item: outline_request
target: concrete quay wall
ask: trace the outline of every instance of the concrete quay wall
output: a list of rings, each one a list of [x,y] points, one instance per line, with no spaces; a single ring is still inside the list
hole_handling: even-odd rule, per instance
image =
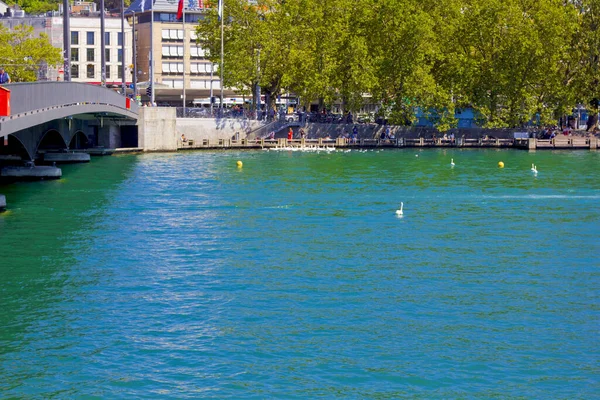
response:
[[[177,151],[178,137],[176,127],[176,109],[164,107],[147,107],[139,109],[138,124],[138,147],[146,151]]]
[[[234,119],[194,118],[176,118],[176,109],[163,107],[146,107],[140,109],[137,125],[138,129],[138,147],[146,151],[176,151],[181,145],[181,139],[182,133],[190,142],[200,142],[207,139],[215,143],[222,139],[227,140],[236,139],[236,134],[239,134],[239,139],[245,139],[251,131],[261,126],[261,122],[248,120]]]
[[[234,139],[235,134],[239,132],[239,139],[245,139],[252,130],[256,129],[262,125],[259,121],[236,119],[197,118],[177,118],[176,123],[177,134],[179,139],[183,133],[187,139],[197,142],[206,139],[216,143],[220,139]]]

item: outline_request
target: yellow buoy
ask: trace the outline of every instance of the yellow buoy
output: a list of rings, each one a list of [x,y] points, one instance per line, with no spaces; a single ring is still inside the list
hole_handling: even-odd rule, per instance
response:
[[[504,164],[501,160],[499,163],[498,161],[498,167],[500,168],[504,168]]]
[[[240,168],[244,165],[243,164],[241,160],[240,162],[238,159],[237,163],[237,167]]]

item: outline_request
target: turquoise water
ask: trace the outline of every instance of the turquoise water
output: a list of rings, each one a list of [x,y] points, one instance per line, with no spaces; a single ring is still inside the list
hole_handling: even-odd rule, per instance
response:
[[[0,186],[10,209],[0,216],[0,398],[376,398],[599,398],[600,224],[600,152],[442,151],[387,150],[383,152],[316,154],[277,152],[204,152],[94,158],[91,164],[63,167],[63,180]],[[402,219],[394,214],[401,201],[405,204]],[[531,162],[539,166],[537,177],[530,172]],[[235,167],[237,159],[245,162],[242,170]]]

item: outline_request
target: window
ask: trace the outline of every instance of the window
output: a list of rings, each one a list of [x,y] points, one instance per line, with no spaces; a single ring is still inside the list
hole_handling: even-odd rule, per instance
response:
[[[94,62],[95,60],[94,53],[94,49],[92,48],[88,48],[87,51],[87,61],[90,62]]]
[[[71,61],[78,62],[79,60],[79,49],[77,48],[71,48]]]
[[[104,76],[108,79],[110,79],[111,73],[111,67],[107,65],[105,71],[106,76]]]
[[[181,21],[177,20],[176,15],[175,13],[155,13],[155,21],[160,22],[179,22]]]
[[[95,69],[94,64],[88,64],[87,67],[87,78],[91,79],[95,78]]]
[[[118,46],[122,46],[123,44],[123,36],[121,32],[118,32]]]
[[[183,57],[184,52],[183,47],[184,46],[163,45],[162,48],[162,56],[165,57],[179,57],[179,58]]]
[[[71,45],[79,45],[79,32],[77,31],[71,31]]]
[[[122,79],[122,69],[121,65],[118,65],[117,72],[117,77],[118,79]]]
[[[191,88],[196,89],[210,89],[211,87],[211,81],[209,80],[191,80],[190,85]],[[213,80],[212,83],[212,88],[215,89],[220,89],[220,81],[218,80]]]
[[[181,80],[164,80],[163,78],[162,84],[165,85],[166,85],[172,88],[183,88],[183,81]]]
[[[183,63],[171,62],[163,62],[162,65],[162,72],[168,74],[183,74]]]
[[[105,49],[105,62],[110,62],[110,49]]]
[[[77,64],[72,64],[71,67],[71,78],[79,78],[79,65]]]
[[[108,46],[110,45],[110,32],[105,32],[105,45]]]
[[[184,37],[184,32],[183,30],[171,29],[163,29],[162,32],[162,39],[165,40],[173,40],[182,41]]]
[[[122,50],[120,47],[117,52],[118,54],[117,62],[122,63],[123,61],[123,55]]]
[[[203,48],[196,46],[190,46],[190,57],[193,58],[204,58],[205,52]]]
[[[201,20],[204,20],[205,16],[203,15],[195,14],[191,14],[191,13],[185,15],[186,22],[196,23]]]
[[[90,45],[94,45],[94,32],[87,32],[87,44]]]

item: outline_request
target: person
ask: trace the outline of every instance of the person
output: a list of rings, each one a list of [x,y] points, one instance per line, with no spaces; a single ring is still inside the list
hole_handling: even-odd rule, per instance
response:
[[[358,127],[355,125],[354,124],[352,136],[353,143],[357,143],[358,133]]]
[[[288,133],[288,140],[292,141],[291,140],[293,139],[293,131],[291,127],[290,126]]]
[[[186,143],[187,141],[187,139],[183,133],[181,136],[181,139],[182,143]]]
[[[0,84],[4,84],[11,83],[11,80],[9,74],[5,72],[4,68],[2,67],[0,67]]]
[[[301,128],[300,131],[300,135],[301,139],[304,139],[305,137],[305,133],[304,129]]]
[[[276,139],[275,138],[275,132],[273,131],[271,131],[269,135],[269,139],[272,140]]]

